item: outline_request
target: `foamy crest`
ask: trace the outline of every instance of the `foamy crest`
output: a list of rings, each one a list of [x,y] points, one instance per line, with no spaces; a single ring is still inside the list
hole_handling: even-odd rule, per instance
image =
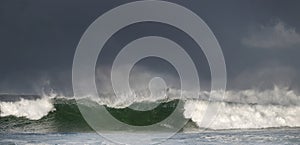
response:
[[[208,128],[215,129],[221,129],[254,128],[258,128],[279,127],[285,127],[283,126],[292,127],[300,127],[300,106],[292,106],[270,105],[260,105],[240,104],[221,102],[210,102],[212,106],[213,105],[218,106],[219,113],[215,119],[211,123]],[[207,106],[209,102],[208,101],[201,101],[191,100],[186,102],[184,109],[185,109],[184,114],[185,117],[190,119],[194,122],[200,127],[208,127],[202,125],[201,122],[204,116]]]
[[[2,117],[9,116],[24,117],[33,120],[38,120],[47,115],[49,112],[54,111],[55,111],[54,105],[52,104],[51,99],[45,97],[43,98],[42,98],[34,100],[27,100],[22,98],[20,101],[14,102],[0,102],[0,111],[1,109],[0,116]]]

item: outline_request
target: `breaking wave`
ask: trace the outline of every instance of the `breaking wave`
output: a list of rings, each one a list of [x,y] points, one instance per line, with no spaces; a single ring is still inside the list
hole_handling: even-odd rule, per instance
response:
[[[179,97],[180,90],[170,89],[167,93],[163,93],[154,97],[146,97],[148,94],[139,94],[135,96],[125,95],[120,99],[108,99],[113,97],[107,95],[101,100],[95,100],[98,104],[107,106],[118,115],[122,109],[144,102],[154,102],[165,103],[180,99],[184,101],[184,106],[182,109],[183,116],[190,121],[183,130],[189,128],[196,129],[204,127],[201,124],[207,105],[214,105],[219,108],[219,112],[217,116],[211,123],[209,129],[244,129],[259,128],[282,127],[300,127],[300,97],[293,91],[286,88],[282,88],[274,87],[274,89],[261,91],[254,90],[230,91],[222,92],[224,91],[199,92],[199,98],[189,98],[189,92],[183,92],[182,97]],[[0,95],[0,122],[1,132],[77,132],[92,131],[81,115],[74,98],[59,96],[24,96]],[[164,109],[169,110],[171,105],[162,105],[160,109]],[[122,119],[123,116],[118,117]],[[160,115],[156,113],[155,115]]]
[[[16,102],[1,102],[0,104],[1,112],[0,116],[3,117],[7,116],[24,117],[33,120],[38,120],[47,115],[49,112],[54,111],[55,111],[54,105],[53,105],[51,100],[47,98],[43,98],[34,100],[28,100],[21,98],[21,100]]]
[[[209,126],[209,128],[214,129],[242,129],[259,128],[282,127],[300,127],[300,106],[291,106],[269,105],[262,105],[240,104],[220,102],[214,102],[210,105],[218,106],[219,111],[216,117]],[[208,102],[204,101],[187,101],[184,108],[185,108],[184,115],[186,118],[190,118],[194,122],[200,127],[206,127],[200,124],[204,116],[203,115],[208,104]]]

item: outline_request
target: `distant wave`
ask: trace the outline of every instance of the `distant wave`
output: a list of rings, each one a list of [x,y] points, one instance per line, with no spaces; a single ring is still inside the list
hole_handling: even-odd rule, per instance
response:
[[[189,92],[184,92],[180,98],[180,90],[171,89],[167,94],[163,93],[154,97],[145,97],[148,95],[142,93],[132,97],[130,94],[124,94],[124,97],[119,99],[113,98],[112,95],[103,95],[101,99],[90,99],[99,104],[113,108],[113,111],[120,114],[120,110],[135,104],[143,102],[168,102],[177,99],[184,100],[184,106],[182,109],[183,116],[195,125],[191,125],[193,129],[202,128],[201,123],[205,109],[208,104],[214,105],[219,107],[219,114],[211,123],[209,129],[243,129],[258,128],[281,127],[300,127],[300,97],[296,95],[293,91],[286,88],[282,88],[274,87],[273,90],[258,91],[256,90],[226,91],[224,96],[221,95],[223,91],[202,92],[198,93],[200,98],[189,98]],[[81,115],[74,98],[53,95],[51,96],[44,96],[33,98],[31,97],[21,96],[17,99],[4,100],[0,101],[0,122],[1,132],[5,132],[9,131],[16,132],[45,132],[92,131],[86,123],[84,119]],[[188,124],[186,128],[191,128]],[[86,97],[81,98],[86,99]]]

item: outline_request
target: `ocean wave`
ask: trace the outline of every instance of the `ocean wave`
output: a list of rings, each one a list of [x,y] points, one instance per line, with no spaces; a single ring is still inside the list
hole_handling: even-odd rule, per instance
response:
[[[112,97],[114,95],[100,94],[100,100],[93,97],[81,97],[81,99],[88,99],[100,105],[105,105],[120,114],[120,110],[129,107],[146,102],[155,102],[162,103],[180,99],[184,102],[183,115],[185,118],[194,122],[193,129],[198,128],[203,128],[201,122],[204,117],[207,105],[213,105],[218,107],[218,114],[208,127],[211,129],[243,129],[258,128],[281,127],[300,127],[300,105],[299,97],[294,91],[283,88],[274,87],[274,89],[261,91],[254,90],[230,91],[222,91],[200,92],[198,98],[190,98],[189,95],[192,92],[181,92],[175,89],[171,89],[158,95],[148,98],[149,94],[144,93],[136,94],[132,97],[129,93],[118,99]],[[91,130],[80,113],[74,97],[69,97],[54,95],[35,97],[36,98],[20,96],[20,99],[0,101],[0,125],[3,131],[24,131],[37,132],[42,131],[47,132],[64,131],[84,131]],[[91,107],[88,103],[87,106]]]

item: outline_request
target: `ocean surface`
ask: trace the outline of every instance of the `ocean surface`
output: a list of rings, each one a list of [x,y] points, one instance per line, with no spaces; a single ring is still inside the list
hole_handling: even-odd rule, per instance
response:
[[[226,144],[230,145],[235,144],[241,145],[245,144],[254,145],[298,145],[300,142],[300,129],[282,128],[278,128],[276,129],[248,130],[234,130],[212,131],[207,131],[200,133],[178,133],[164,142],[160,143],[166,145],[197,145],[202,144],[213,145]],[[0,145],[13,144],[19,145],[28,144],[68,144],[81,145],[85,144],[94,145],[112,145],[117,144],[107,140],[100,136],[96,133],[0,133]],[[122,138],[127,138],[126,133],[113,134]]]
[[[212,93],[202,92],[197,99],[185,97],[179,98],[176,90],[171,90],[166,100],[165,95],[149,99],[143,98],[138,98],[128,101],[123,101],[128,99],[106,99],[111,97],[107,97],[101,101],[97,101],[87,98],[100,106],[105,106],[112,116],[124,123],[136,126],[140,126],[158,123],[168,116],[177,106],[178,102],[182,100],[183,104],[179,109],[181,114],[187,121],[186,125],[170,138],[159,143],[160,144],[225,144],[300,144],[300,97],[290,90],[282,88],[275,88],[272,90],[258,91],[254,90],[234,91],[227,91],[224,98],[220,98],[220,92],[212,91]],[[87,124],[78,107],[78,102],[74,98],[56,95],[49,96],[37,95],[20,95],[2,94],[0,97],[0,144],[89,144],[117,144],[103,137],[98,134]],[[128,131],[116,126],[109,126],[101,128],[105,132],[106,136],[112,136],[119,139],[128,140],[132,141],[137,137],[141,139],[150,135],[155,137],[151,141],[161,140],[166,132],[142,132]],[[217,105],[219,110],[217,116],[206,129],[201,122],[203,115],[208,104]],[[142,113],[133,111],[132,106],[136,108],[145,102],[158,102],[161,104],[151,111],[145,111]],[[145,142],[138,141],[133,144],[144,144]],[[80,104],[85,106],[90,109],[91,105]],[[165,123],[160,125],[165,128]],[[174,128],[171,124],[168,128]],[[183,96],[188,96],[188,94],[183,94]],[[212,96],[208,99],[208,95]]]

